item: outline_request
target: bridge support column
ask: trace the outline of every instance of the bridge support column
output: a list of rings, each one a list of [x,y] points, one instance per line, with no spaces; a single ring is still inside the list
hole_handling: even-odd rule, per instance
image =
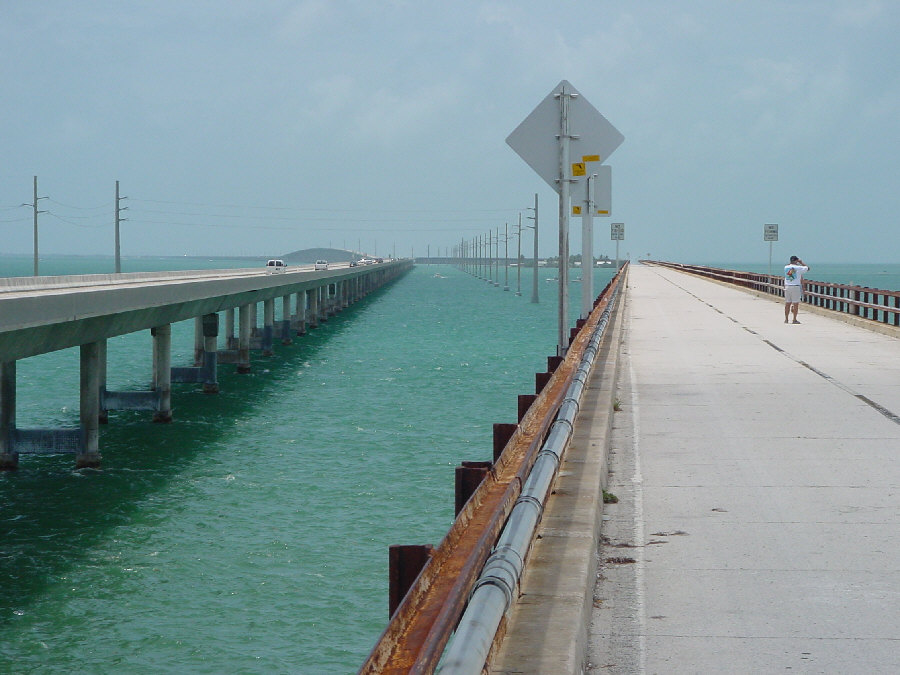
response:
[[[217,341],[219,329],[219,313],[211,313],[203,316],[201,322],[204,341],[203,362],[202,366],[204,379],[203,388],[204,393],[219,393],[219,388],[217,377],[217,364],[218,358]]]
[[[250,364],[251,313],[252,304],[239,306],[239,324],[237,372],[244,374],[249,373],[251,369]]]
[[[274,336],[274,299],[268,299],[263,302],[264,312],[264,324],[262,334],[262,350],[263,356],[274,356],[273,344]]]
[[[99,467],[101,458],[99,451],[100,377],[100,355],[101,349],[98,341],[81,345],[80,353],[80,441],[76,456],[76,468],[94,468]]]
[[[99,377],[100,407],[98,417],[100,424],[108,424],[109,418],[108,410],[105,404],[105,393],[107,385],[107,366],[108,360],[107,340],[103,339],[98,342],[100,348],[99,359]]]
[[[237,341],[234,332],[235,312],[234,308],[230,308],[225,311],[225,350],[234,350],[238,348]]]
[[[307,294],[304,290],[296,293],[296,319],[295,326],[298,336],[302,336],[306,334],[307,320],[307,315],[306,302]]]
[[[151,329],[154,344],[153,355],[153,380],[154,388],[158,397],[157,408],[153,416],[153,422],[162,423],[168,423],[172,421],[171,399],[171,324],[164,324]]]
[[[288,345],[292,344],[291,329],[291,295],[289,294],[282,297],[282,309],[281,332],[281,341],[282,345]]]
[[[297,297],[296,301],[297,305],[297,313],[294,318],[294,328],[297,332],[297,335],[306,335],[306,291],[299,291],[295,294]]]
[[[196,367],[201,367],[203,363],[205,346],[204,335],[203,316],[197,316],[194,320],[194,361],[193,365]]]
[[[0,470],[10,470],[18,468],[18,454],[15,450],[13,441],[15,432],[16,390],[16,361],[0,362]]]
[[[311,328],[316,328],[319,324],[319,312],[318,305],[320,290],[320,288],[307,290],[308,310],[308,323]]]

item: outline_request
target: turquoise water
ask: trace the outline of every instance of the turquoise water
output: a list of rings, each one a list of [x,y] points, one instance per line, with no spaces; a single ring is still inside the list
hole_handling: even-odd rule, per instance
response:
[[[453,520],[453,470],[461,461],[491,459],[492,423],[516,421],[517,394],[533,392],[535,372],[546,370],[546,356],[555,353],[556,285],[540,279],[541,304],[530,304],[531,271],[524,271],[522,298],[452,268],[420,266],[394,284],[372,295],[269,358],[254,355],[252,374],[238,376],[230,365],[220,366],[220,395],[203,395],[194,385],[175,385],[172,425],[151,425],[148,413],[114,412],[101,433],[102,471],[74,471],[72,456],[22,456],[19,471],[0,474],[0,673],[355,673],[387,623],[387,550],[391,544],[438,543]],[[78,351],[66,350],[19,361],[17,418],[20,428],[78,425]],[[109,340],[109,388],[140,389],[149,384],[151,340],[146,332]],[[247,266],[245,261],[177,259],[123,260],[123,270]],[[44,259],[40,270],[46,274],[109,271],[110,259]],[[193,350],[193,322],[173,325],[173,362],[187,366]],[[31,274],[31,258],[0,258],[5,274]],[[612,273],[597,271],[598,291]]]
[[[809,261],[810,270],[806,278],[822,282],[864,286],[885,290],[891,290],[900,291],[900,264],[867,264],[831,263],[819,264]],[[705,262],[697,263],[721,268],[760,273],[769,273],[769,264]],[[785,262],[773,262],[771,274],[779,275],[783,269]]]

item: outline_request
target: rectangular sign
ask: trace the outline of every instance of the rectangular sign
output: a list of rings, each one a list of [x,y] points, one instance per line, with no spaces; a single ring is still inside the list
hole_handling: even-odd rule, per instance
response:
[[[620,240],[624,240],[625,236],[624,223],[611,223],[611,240],[615,241]]]
[[[764,241],[778,241],[778,224],[764,224]]]

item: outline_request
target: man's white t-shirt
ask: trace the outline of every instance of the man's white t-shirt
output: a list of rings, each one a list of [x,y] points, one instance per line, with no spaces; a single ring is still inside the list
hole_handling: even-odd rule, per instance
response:
[[[785,286],[798,286],[802,285],[802,276],[809,270],[808,266],[789,264],[784,267],[785,282],[784,280]]]

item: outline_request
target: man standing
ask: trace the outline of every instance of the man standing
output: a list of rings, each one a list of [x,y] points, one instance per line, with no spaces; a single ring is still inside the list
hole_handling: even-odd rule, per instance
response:
[[[791,256],[789,264],[784,267],[784,275],[785,323],[789,323],[789,315],[792,311],[793,317],[793,324],[797,324],[801,323],[797,319],[799,304],[802,298],[802,282],[804,274],[809,271],[809,267],[801,259],[796,256]]]

